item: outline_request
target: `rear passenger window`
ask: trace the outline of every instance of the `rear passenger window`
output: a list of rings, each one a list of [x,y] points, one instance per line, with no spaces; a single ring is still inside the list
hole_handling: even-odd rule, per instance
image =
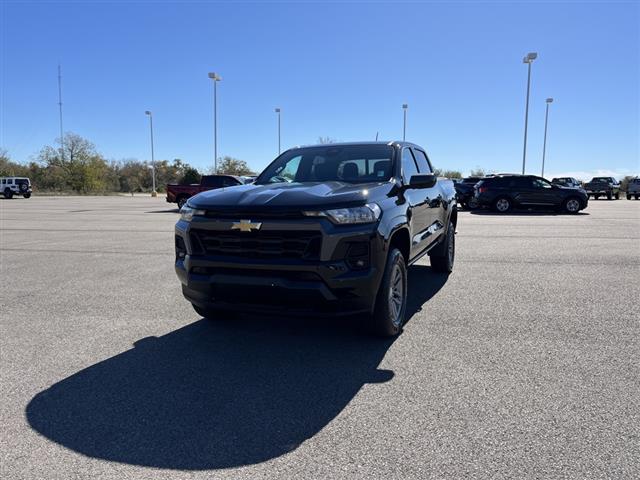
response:
[[[418,170],[413,156],[409,148],[404,148],[402,155],[402,173],[404,182],[408,184],[412,176],[418,174]]]
[[[414,153],[418,168],[420,174],[432,174],[433,172],[428,161],[427,157],[425,153],[417,149],[413,149],[413,153]]]

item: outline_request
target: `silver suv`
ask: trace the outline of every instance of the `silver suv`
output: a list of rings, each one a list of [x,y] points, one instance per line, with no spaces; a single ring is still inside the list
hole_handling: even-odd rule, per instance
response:
[[[25,198],[30,198],[32,191],[31,184],[29,179],[25,177],[0,177],[0,190],[6,199],[10,199],[15,195],[21,195]]]

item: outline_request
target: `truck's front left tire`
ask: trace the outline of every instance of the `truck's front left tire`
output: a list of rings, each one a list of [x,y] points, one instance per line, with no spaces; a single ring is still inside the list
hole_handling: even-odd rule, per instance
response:
[[[408,286],[406,261],[399,249],[392,248],[389,253],[380,287],[377,296],[374,311],[371,319],[373,332],[377,335],[387,337],[395,336],[400,332],[405,319],[407,299],[407,288]]]
[[[443,273],[452,273],[455,257],[455,227],[453,222],[449,222],[446,236],[442,244],[434,248],[433,252],[430,255],[431,266],[436,272]]]

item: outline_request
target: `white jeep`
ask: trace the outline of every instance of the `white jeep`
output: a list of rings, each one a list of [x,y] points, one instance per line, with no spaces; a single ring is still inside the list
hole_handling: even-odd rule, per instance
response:
[[[29,179],[24,177],[0,177],[0,190],[6,199],[10,199],[15,195],[21,195],[25,198],[30,198],[32,191],[31,184]]]

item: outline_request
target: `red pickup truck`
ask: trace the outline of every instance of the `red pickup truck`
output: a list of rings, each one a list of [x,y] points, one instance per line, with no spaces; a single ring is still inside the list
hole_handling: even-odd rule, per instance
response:
[[[176,203],[180,209],[189,198],[203,191],[245,184],[240,178],[232,175],[203,175],[200,184],[181,185],[177,184],[168,184],[166,190],[167,194],[166,201],[170,203]]]

